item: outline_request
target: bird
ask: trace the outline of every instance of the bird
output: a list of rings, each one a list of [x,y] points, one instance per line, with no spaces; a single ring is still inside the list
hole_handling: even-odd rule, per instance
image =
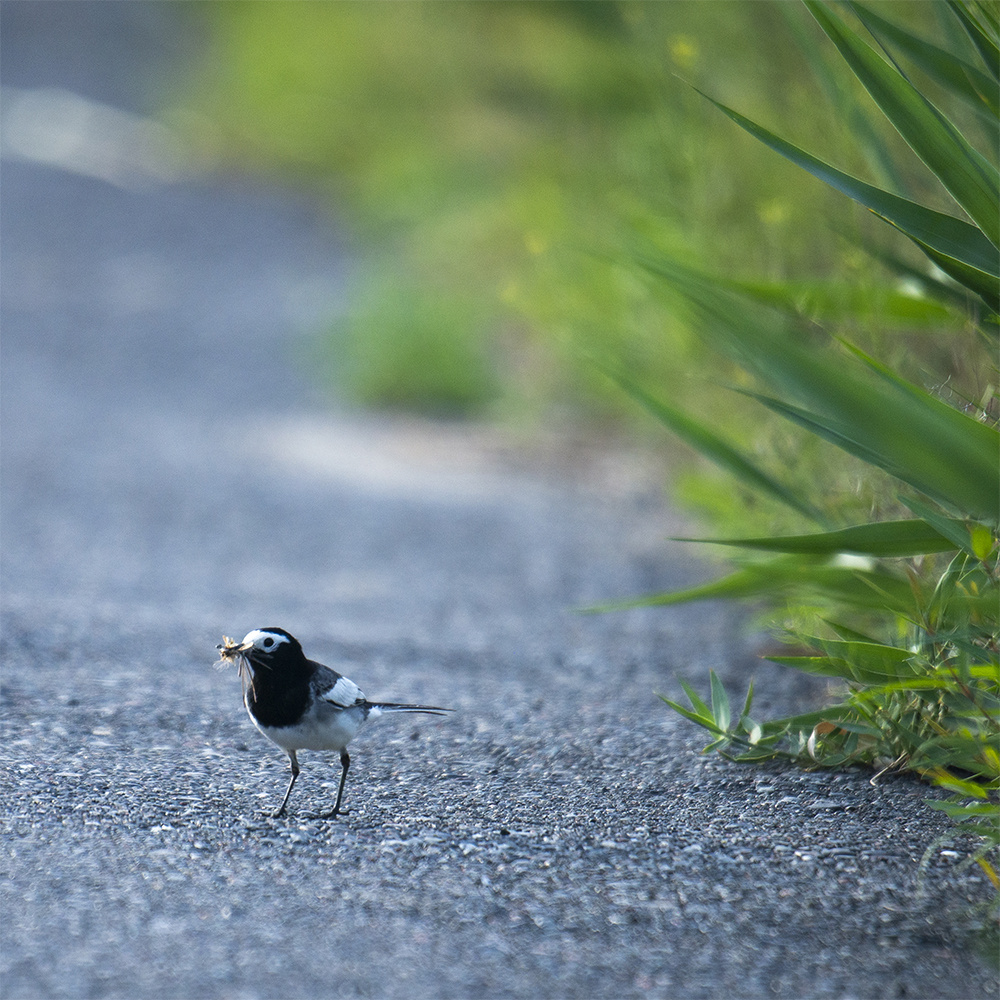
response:
[[[335,805],[323,818],[332,818],[349,812],[342,804],[350,757],[346,748],[368,718],[390,713],[419,713],[444,716],[454,710],[435,706],[374,702],[368,701],[359,686],[333,669],[306,657],[298,640],[283,628],[268,627],[251,630],[239,643],[224,635],[224,643],[217,646],[222,661],[238,661],[245,706],[252,722],[263,735],[285,751],[290,761],[291,776],[281,804],[270,815],[275,819],[285,814],[292,791],[300,772],[297,750],[338,750],[342,769]]]

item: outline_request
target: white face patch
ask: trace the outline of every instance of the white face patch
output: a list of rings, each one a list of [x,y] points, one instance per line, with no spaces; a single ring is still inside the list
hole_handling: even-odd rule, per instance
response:
[[[258,629],[250,632],[243,638],[242,646],[251,645],[256,649],[265,652],[271,652],[282,644],[290,642],[288,637],[277,633]]]

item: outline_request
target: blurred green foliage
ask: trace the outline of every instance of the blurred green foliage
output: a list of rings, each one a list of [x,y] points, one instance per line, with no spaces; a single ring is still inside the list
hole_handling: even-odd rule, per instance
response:
[[[682,309],[632,264],[636,236],[713,273],[740,277],[764,296],[783,295],[814,321],[836,317],[844,335],[920,381],[926,371],[960,397],[981,400],[983,351],[970,324],[933,298],[922,257],[850,202],[734,129],[690,84],[736,107],[860,176],[942,208],[948,200],[855,83],[834,69],[836,57],[802,7],[782,2],[419,2],[369,3],[346,0],[237,1],[194,6],[209,35],[204,58],[175,95],[172,116],[208,166],[270,175],[320,192],[351,237],[359,274],[346,311],[331,330],[330,377],[361,402],[447,414],[485,415],[532,425],[632,419],[632,409],[589,361],[612,357],[628,371],[654,380],[675,404],[702,418],[721,417],[734,437],[774,470],[793,462],[801,483],[824,483],[818,493],[853,498],[862,516],[886,500],[867,472],[719,390],[719,384],[742,378],[737,367],[706,353]],[[683,499],[729,529],[801,528],[786,509],[725,482],[695,459],[678,486]],[[878,10],[931,36],[951,30],[928,4],[878,3]],[[912,268],[890,281],[865,244]]]
[[[345,328],[355,362],[344,371],[355,394],[368,402],[546,418],[569,411],[618,412],[620,406],[576,360],[580,346],[612,351],[639,369],[671,379],[677,396],[704,397],[705,386],[685,384],[693,343],[684,327],[618,259],[635,226],[713,270],[760,279],[850,277],[854,296],[871,265],[849,240],[868,220],[813,181],[726,129],[717,113],[686,84],[687,80],[767,121],[794,122],[796,138],[823,152],[855,129],[866,132],[869,156],[858,154],[844,167],[890,174],[899,138],[871,123],[859,107],[848,125],[822,109],[856,101],[833,76],[819,81],[810,64],[830,58],[826,51],[803,52],[800,38],[817,32],[787,3],[701,2],[642,3],[288,2],[235,2],[197,6],[212,37],[199,71],[189,76],[174,113],[207,162],[229,169],[265,171],[320,189],[352,231],[363,274]],[[424,366],[442,365],[449,342],[470,381],[463,391],[446,379],[437,399],[433,374],[415,377],[422,389],[402,398],[391,388],[410,376],[427,326],[384,298],[391,286],[423,289],[423,303],[465,316],[465,328],[448,315]],[[920,335],[939,315],[914,296],[914,286],[891,302],[873,296],[870,306],[887,324]],[[819,238],[810,221],[818,215],[832,219],[847,238]]]

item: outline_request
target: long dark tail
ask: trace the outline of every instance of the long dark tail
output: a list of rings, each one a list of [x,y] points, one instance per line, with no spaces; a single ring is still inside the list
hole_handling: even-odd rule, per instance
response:
[[[376,715],[384,713],[404,712],[429,714],[438,715],[444,715],[454,711],[453,709],[430,706],[390,703],[370,703],[370,710],[371,714]]]

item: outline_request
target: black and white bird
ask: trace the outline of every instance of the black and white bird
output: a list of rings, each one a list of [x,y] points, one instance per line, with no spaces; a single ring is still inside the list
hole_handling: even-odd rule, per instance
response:
[[[368,718],[384,714],[405,712],[443,715],[453,710],[432,706],[369,702],[357,684],[328,667],[306,658],[299,642],[283,628],[269,627],[250,631],[239,644],[225,636],[225,642],[217,647],[223,660],[238,660],[246,709],[257,729],[286,752],[290,760],[291,777],[281,804],[271,815],[277,818],[284,813],[300,770],[296,752],[303,749],[339,751],[342,770],[335,806],[324,818],[330,818],[349,811],[341,806],[350,759],[346,748]]]

